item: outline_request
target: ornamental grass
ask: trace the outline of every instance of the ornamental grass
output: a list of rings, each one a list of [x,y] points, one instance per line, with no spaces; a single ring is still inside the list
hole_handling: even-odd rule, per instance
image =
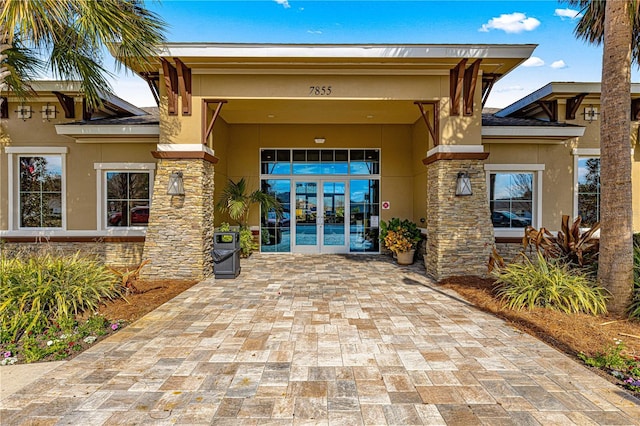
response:
[[[523,263],[513,263],[497,269],[492,272],[497,282],[496,293],[506,304],[507,308],[519,310],[524,308],[545,307],[568,313],[585,313],[595,315],[606,313],[607,291],[603,288],[598,286],[586,276],[576,270],[572,270],[566,263],[551,261],[547,261],[539,251],[535,263],[525,257]]]
[[[122,287],[117,276],[96,260],[78,255],[56,256],[46,254],[29,257],[25,259],[0,257],[0,323],[1,329],[0,342],[17,342],[22,335],[44,330],[55,324],[68,323],[75,315],[87,311],[95,311],[103,301],[119,298],[122,294]]]

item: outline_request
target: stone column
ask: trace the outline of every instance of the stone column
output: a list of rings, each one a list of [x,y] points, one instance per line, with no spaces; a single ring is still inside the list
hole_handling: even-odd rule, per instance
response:
[[[439,156],[451,158],[439,158],[434,154],[423,161],[428,167],[427,180],[427,229],[428,235],[425,262],[427,274],[437,280],[455,276],[486,276],[489,257],[495,241],[490,215],[484,167],[485,154],[475,153],[469,155],[461,154]],[[468,196],[455,196],[457,174],[461,171],[467,171],[470,177],[473,195]]]
[[[149,223],[144,246],[143,259],[148,259],[152,262],[142,269],[141,276],[146,279],[203,279],[213,274],[211,253],[213,240],[214,198],[214,167],[215,157],[202,154],[192,155],[176,152],[166,153],[154,151],[154,156],[158,158]],[[167,194],[169,175],[175,171],[181,171],[183,175],[185,196],[172,196]],[[177,158],[182,155],[201,158]]]

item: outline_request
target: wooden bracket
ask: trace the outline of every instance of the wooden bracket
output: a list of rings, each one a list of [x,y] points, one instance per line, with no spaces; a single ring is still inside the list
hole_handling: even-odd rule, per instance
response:
[[[581,93],[572,98],[568,98],[567,101],[566,106],[565,119],[570,120],[575,120],[577,112],[580,106],[587,94],[588,93]]]
[[[51,92],[57,97],[65,114],[65,118],[75,118],[75,105],[74,98],[57,91]]]
[[[428,129],[430,135],[433,141],[434,147],[439,145],[439,109],[437,101],[416,101],[413,103],[417,105],[421,113],[421,115]],[[433,108],[433,125],[429,120],[427,113],[424,108],[424,105],[431,105]]]
[[[191,69],[186,66],[179,58],[173,58],[176,64],[178,80],[179,92],[182,98],[182,115],[191,115],[192,82],[192,78]]]
[[[83,120],[86,121],[90,121],[94,110],[87,107],[86,98],[83,98],[83,108],[82,106],[83,114]]]
[[[484,106],[493,87],[493,86],[500,76],[499,74],[482,74],[482,106]]]
[[[158,107],[160,103],[159,88],[159,73],[155,72],[145,72],[140,74],[142,78],[146,81],[151,91],[155,101]]]
[[[558,122],[558,103],[556,99],[551,101],[537,101],[537,103],[543,111],[548,117],[551,122]]]
[[[0,118],[4,119],[9,118],[8,102],[8,98],[6,97],[0,97]]]
[[[467,59],[462,59],[457,66],[450,70],[450,116],[458,116],[460,113],[460,100],[462,96],[465,70]]]
[[[178,77],[176,68],[164,58],[161,58],[161,61],[163,70],[165,86],[167,91],[168,101],[168,115],[178,115]]]
[[[474,107],[474,98],[477,81],[479,70],[480,65],[482,60],[478,58],[471,66],[465,70],[464,74],[463,93],[463,101],[464,107],[463,112],[464,116],[472,116]]]
[[[211,134],[215,123],[219,115],[223,105],[228,102],[226,100],[214,99],[203,99],[202,108],[202,144],[206,146]],[[213,115],[209,122],[207,113],[209,104],[213,104],[216,103],[217,105],[214,111]]]

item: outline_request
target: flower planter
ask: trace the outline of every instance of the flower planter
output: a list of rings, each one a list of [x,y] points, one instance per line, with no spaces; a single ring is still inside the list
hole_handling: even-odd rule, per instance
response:
[[[397,263],[400,265],[409,265],[413,264],[414,260],[415,250],[409,250],[411,251],[397,253]]]

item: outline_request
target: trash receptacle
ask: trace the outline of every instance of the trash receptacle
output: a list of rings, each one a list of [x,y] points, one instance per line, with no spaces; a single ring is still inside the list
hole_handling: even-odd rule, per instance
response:
[[[240,254],[239,233],[235,232],[214,232],[214,241],[212,255],[214,263],[214,274],[216,279],[235,279],[240,273]]]

